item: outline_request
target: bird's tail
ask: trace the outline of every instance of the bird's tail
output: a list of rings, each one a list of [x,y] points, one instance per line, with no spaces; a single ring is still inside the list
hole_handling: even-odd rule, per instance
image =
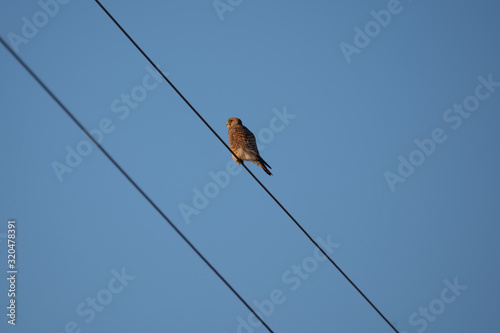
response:
[[[260,166],[268,175],[272,175],[272,173],[268,170],[271,169],[272,169],[268,163],[266,162],[261,158],[260,159],[256,164]],[[269,169],[267,168],[268,166],[269,168]]]

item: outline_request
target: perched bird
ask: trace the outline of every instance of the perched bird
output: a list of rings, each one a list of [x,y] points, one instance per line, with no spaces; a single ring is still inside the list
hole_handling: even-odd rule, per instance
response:
[[[245,159],[261,167],[268,175],[272,175],[272,174],[267,167],[271,168],[262,158],[259,153],[254,134],[243,125],[240,119],[232,117],[228,119],[226,125],[228,128],[229,146],[234,153],[239,158],[237,159],[233,154],[232,158],[239,164],[242,164]]]

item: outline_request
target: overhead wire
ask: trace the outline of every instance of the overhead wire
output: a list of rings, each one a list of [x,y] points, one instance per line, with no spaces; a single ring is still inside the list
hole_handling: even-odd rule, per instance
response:
[[[121,173],[146,200],[189,246],[198,256],[217,276],[233,293],[245,306],[263,325],[269,332],[273,333],[272,329],[264,321],[232,286],[189,240],[154,202],[131,177],[102,146],[91,134],[51,90],[11,48],[0,35],[0,42],[22,66],[48,94],[63,110],[70,118],[87,136]]]
[[[329,261],[372,307],[395,332],[400,333],[393,325],[360,289],[317,243],[302,226],[281,203],[254,174],[250,170],[244,163],[242,165],[246,170],[263,189],[289,217],[306,236],[321,252]],[[226,143],[186,98],[158,67],[155,63],[127,32],[106,8],[101,4],[99,0],[94,0],[119,29],[158,72],[163,78],[179,96],[209,129],[229,151],[234,156],[238,159],[236,155]]]

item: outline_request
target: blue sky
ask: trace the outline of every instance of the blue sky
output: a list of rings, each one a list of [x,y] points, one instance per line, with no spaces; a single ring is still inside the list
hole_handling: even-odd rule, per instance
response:
[[[272,166],[272,178],[254,164],[248,166],[402,333],[491,331],[496,328],[499,270],[499,167],[500,50],[498,40],[500,5],[495,1],[312,1],[102,1],[105,6],[222,137],[227,140],[226,119],[238,116],[257,137],[263,158]],[[236,166],[227,150],[154,70],[94,1],[43,1],[0,2],[0,34],[174,223],[276,332],[392,332],[390,328],[318,251],[243,168]],[[250,317],[247,309],[185,243],[4,48],[0,46],[0,151],[3,156],[0,177],[0,240],[2,276],[7,276],[7,220],[16,219],[17,280],[15,328],[2,313],[1,332],[266,332]],[[3,312],[8,304],[8,280],[2,279],[0,290]]]

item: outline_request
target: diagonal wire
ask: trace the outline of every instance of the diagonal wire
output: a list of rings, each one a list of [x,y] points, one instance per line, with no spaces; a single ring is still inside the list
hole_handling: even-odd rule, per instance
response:
[[[3,45],[22,66],[52,98],[87,136],[111,162],[132,185],[163,218],[189,246],[222,281],[249,310],[267,329],[269,332],[274,333],[270,328],[229,283],[205,257],[201,253],[175,225],[165,214],[131,177],[127,173],[86,129],[66,107],[44,83],[31,69],[7,44],[0,36],[0,41]]]
[[[245,169],[266,192],[290,218],[306,236],[322,253],[330,262],[359,293],[383,319],[396,333],[400,333],[392,324],[349,277],[347,275],[330,257],[309,234],[297,221],[285,207],[280,202],[262,183],[248,168],[245,164],[242,164]],[[99,0],[95,0],[96,2],[127,38],[158,72],[171,87],[200,119],[230,152],[233,156],[237,157],[235,154],[218,134],[208,123],[186,98],[177,88],[163,73],[151,59],[125,30],[110,13],[100,2]]]

